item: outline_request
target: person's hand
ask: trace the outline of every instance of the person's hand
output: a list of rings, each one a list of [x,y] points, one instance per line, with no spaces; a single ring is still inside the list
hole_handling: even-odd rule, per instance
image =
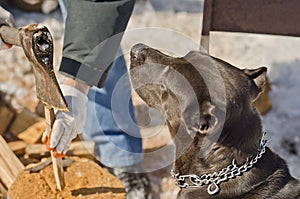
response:
[[[12,15],[11,14],[11,13],[4,9],[0,6],[0,26],[5,25],[12,27],[14,27],[14,20]],[[12,46],[9,44],[7,44],[0,39],[0,50],[9,48]]]
[[[57,154],[65,154],[69,148],[73,139],[77,136],[77,134],[81,133],[85,125],[86,113],[87,95],[83,92],[72,86],[66,85],[61,85],[60,87],[63,93],[69,107],[70,112],[57,111],[55,116],[56,118],[52,128],[52,132],[44,132],[42,140],[45,144],[51,134],[50,140],[50,144],[49,149],[54,150],[55,149]]]

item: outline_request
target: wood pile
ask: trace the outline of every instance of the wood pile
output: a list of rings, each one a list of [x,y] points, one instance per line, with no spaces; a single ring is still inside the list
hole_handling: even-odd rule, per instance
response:
[[[41,170],[50,164],[49,160],[50,154],[45,145],[41,143],[41,138],[46,126],[45,119],[37,113],[33,112],[26,108],[20,111],[14,110],[7,99],[4,94],[0,92],[0,193],[1,191],[0,197],[6,198],[7,192],[20,173],[26,170],[30,171],[36,169],[37,171]],[[66,156],[75,156],[88,159],[93,160],[94,142],[90,141],[80,141],[80,138],[76,138],[74,142],[72,142],[70,149],[67,153]]]

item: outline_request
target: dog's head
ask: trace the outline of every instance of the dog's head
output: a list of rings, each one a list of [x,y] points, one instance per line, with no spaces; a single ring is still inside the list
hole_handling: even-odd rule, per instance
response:
[[[172,57],[143,44],[137,44],[131,48],[131,62],[130,69],[131,79],[134,89],[143,100],[150,106],[162,109],[166,114],[166,119],[174,137],[181,125],[185,126],[186,131],[190,134],[200,133],[201,134],[211,134],[223,131],[232,128],[237,123],[243,124],[243,120],[251,119],[251,114],[257,117],[257,113],[252,104],[262,90],[266,79],[266,73],[267,69],[263,67],[253,70],[241,70],[221,60],[204,53],[192,51],[183,57]],[[259,121],[258,124],[253,124],[253,128],[261,128]],[[228,136],[227,134],[223,139]]]

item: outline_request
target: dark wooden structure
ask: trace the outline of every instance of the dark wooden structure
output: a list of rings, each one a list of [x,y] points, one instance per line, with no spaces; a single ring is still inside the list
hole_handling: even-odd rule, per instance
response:
[[[209,37],[210,31],[240,32],[278,35],[293,36],[300,36],[300,0],[205,0],[204,6],[203,17],[201,46],[209,52]]]
[[[203,13],[202,32],[201,40],[200,44],[202,49],[209,53],[209,36],[211,31],[235,32],[246,33],[269,34],[274,35],[293,36],[300,37],[300,0],[205,0]],[[264,91],[256,101],[254,104],[261,114],[265,114],[273,106],[268,94],[271,88],[269,83],[267,80]]]

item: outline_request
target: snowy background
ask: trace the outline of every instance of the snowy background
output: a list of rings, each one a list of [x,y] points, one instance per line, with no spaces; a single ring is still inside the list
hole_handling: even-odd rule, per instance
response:
[[[216,33],[212,38],[211,46],[213,46],[212,50],[212,54],[242,68],[246,67],[251,68],[262,66],[267,66],[269,70],[268,75],[272,89],[270,95],[272,101],[273,107],[267,114],[262,117],[263,121],[264,129],[267,133],[267,137],[269,140],[268,145],[277,153],[286,160],[293,175],[300,178],[300,171],[298,168],[300,164],[300,102],[299,98],[300,94],[300,38],[292,37],[257,35],[232,34]]]

